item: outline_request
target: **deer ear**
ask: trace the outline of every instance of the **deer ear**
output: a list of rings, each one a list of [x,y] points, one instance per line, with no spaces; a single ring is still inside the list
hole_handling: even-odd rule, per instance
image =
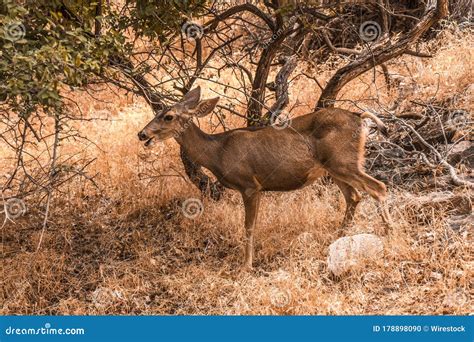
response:
[[[181,101],[180,103],[186,107],[190,109],[191,109],[195,108],[198,104],[200,99],[201,94],[201,90],[200,85],[187,93]]]
[[[207,115],[213,111],[218,102],[220,98],[218,96],[217,98],[209,99],[204,100],[199,103],[197,107],[193,110],[192,115],[196,117],[203,117]]]

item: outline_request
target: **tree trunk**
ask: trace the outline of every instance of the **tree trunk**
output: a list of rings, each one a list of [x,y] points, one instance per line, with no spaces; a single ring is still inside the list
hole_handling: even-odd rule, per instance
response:
[[[200,190],[202,194],[209,195],[213,200],[218,201],[221,197],[224,191],[224,187],[217,181],[213,182],[202,170],[201,166],[193,162],[184,151],[181,147],[180,152],[180,156],[183,163],[184,168],[187,175],[193,184]]]

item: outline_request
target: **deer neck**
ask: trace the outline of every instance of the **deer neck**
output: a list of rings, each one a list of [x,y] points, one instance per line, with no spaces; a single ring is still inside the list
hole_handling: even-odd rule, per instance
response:
[[[202,131],[198,126],[191,122],[189,126],[179,135],[175,138],[178,143],[186,153],[191,160],[196,163],[209,169],[212,169],[214,159],[217,154],[220,147],[219,143],[211,136]]]

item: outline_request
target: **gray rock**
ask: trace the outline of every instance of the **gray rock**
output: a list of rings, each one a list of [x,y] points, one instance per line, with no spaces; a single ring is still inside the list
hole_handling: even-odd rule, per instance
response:
[[[352,269],[363,266],[366,261],[379,259],[383,251],[383,242],[379,237],[373,234],[360,234],[341,238],[332,243],[329,247],[329,251],[327,260],[328,268],[334,275],[339,276]]]

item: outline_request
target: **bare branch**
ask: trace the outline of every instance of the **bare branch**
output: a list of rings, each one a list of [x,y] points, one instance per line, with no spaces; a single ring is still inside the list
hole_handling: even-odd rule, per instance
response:
[[[438,0],[436,8],[428,10],[424,17],[413,28],[410,32],[400,38],[397,42],[393,44],[389,41],[382,42],[371,51],[359,57],[359,58],[338,70],[329,81],[321,95],[316,105],[315,109],[334,106],[334,102],[339,92],[348,82],[361,75],[372,68],[380,64],[384,63],[405,53],[410,45],[417,40],[433,26],[440,19],[448,15],[448,10],[447,0]]]

